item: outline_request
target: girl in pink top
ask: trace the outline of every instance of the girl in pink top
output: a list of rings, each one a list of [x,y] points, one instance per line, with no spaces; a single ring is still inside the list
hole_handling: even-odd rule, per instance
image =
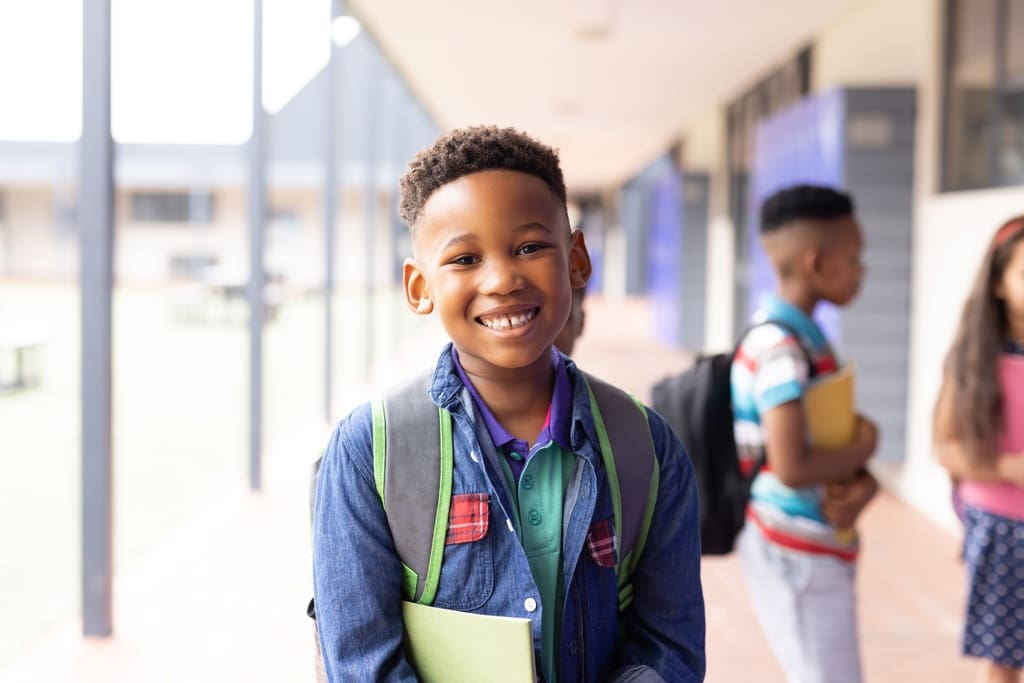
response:
[[[957,483],[965,527],[964,558],[968,568],[969,590],[963,639],[963,654],[984,660],[980,681],[993,682],[1018,682],[1024,665],[1024,215],[1007,221],[994,235],[964,307],[960,325],[946,360],[943,381],[935,413],[933,438],[937,457]]]

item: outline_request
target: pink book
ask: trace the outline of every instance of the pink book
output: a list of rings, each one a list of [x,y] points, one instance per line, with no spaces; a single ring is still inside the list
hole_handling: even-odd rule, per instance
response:
[[[1024,356],[1015,354],[1004,354],[999,361],[1000,381],[1004,407],[1003,428],[999,444],[1002,453],[1019,453],[1024,452]]]
[[[999,374],[1003,403],[1003,428],[999,440],[999,448],[1001,453],[1019,457],[1024,451],[1024,355],[1005,354],[1000,358]],[[992,513],[1024,521],[1024,489],[1008,484],[996,484],[977,482],[967,480],[960,485],[960,493],[964,502]]]

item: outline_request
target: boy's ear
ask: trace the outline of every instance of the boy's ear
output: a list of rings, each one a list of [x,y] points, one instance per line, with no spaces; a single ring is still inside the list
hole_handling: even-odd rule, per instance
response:
[[[582,232],[575,229],[570,236],[569,254],[570,282],[573,288],[582,288],[587,284],[592,272],[592,265]]]
[[[801,264],[805,273],[817,275],[822,273],[824,265],[824,253],[820,248],[814,247],[805,250],[801,256]]]
[[[429,293],[429,289],[424,274],[414,259],[406,258],[403,264],[403,282],[407,305],[413,312],[423,316],[432,313],[434,305]]]

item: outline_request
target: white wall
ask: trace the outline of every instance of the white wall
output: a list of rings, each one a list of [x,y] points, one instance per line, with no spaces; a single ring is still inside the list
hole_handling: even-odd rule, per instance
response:
[[[903,496],[941,522],[951,521],[947,478],[933,460],[930,435],[932,410],[941,379],[941,366],[959,319],[963,303],[989,239],[998,226],[1008,218],[1024,212],[1024,187],[933,195],[919,201],[915,229],[913,293],[908,421],[908,451],[906,464],[895,483]]]
[[[928,18],[932,13],[937,0],[869,0],[854,5],[815,38],[812,74],[814,91],[818,91],[836,86],[869,86],[902,85],[916,82],[930,63],[932,46]]]

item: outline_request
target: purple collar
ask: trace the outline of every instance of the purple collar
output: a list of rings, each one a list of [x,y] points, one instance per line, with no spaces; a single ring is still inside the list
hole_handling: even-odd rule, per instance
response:
[[[561,353],[552,346],[551,351],[552,365],[555,375],[554,388],[546,422],[535,442],[534,449],[546,446],[552,440],[564,449],[572,451],[569,438],[572,404],[572,393],[566,368]],[[510,464],[519,463],[519,467],[513,466],[515,470],[521,470],[521,462],[530,456],[529,444],[525,441],[517,439],[500,424],[483,400],[460,364],[457,349],[452,345],[452,356],[457,374],[472,396],[475,406],[483,418],[494,444],[504,455],[509,456]]]

